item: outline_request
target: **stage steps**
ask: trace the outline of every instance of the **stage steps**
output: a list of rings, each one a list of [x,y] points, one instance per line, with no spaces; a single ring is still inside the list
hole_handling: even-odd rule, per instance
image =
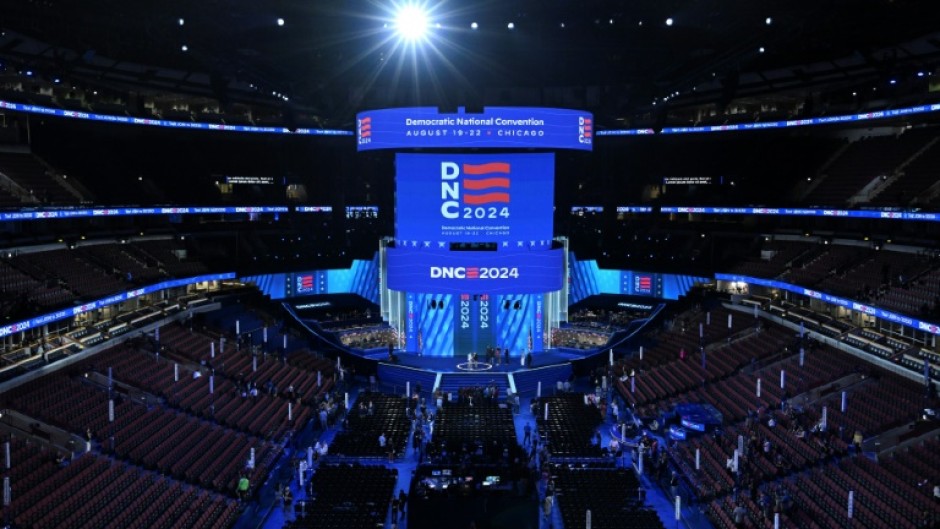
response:
[[[566,381],[572,376],[572,368],[570,363],[561,364],[514,372],[513,376],[516,390],[521,396],[535,396],[539,381],[542,385],[542,396],[550,395],[554,392],[558,381]]]
[[[483,372],[481,373],[443,373],[440,378],[440,389],[445,393],[453,392],[456,398],[457,391],[461,388],[468,387],[481,387],[496,386],[499,392],[500,399],[506,396],[506,391],[510,386],[510,382],[506,373],[498,372]]]

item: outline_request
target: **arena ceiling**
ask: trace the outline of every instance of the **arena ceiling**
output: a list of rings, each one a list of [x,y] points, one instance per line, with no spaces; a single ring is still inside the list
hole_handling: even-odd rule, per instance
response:
[[[416,43],[402,42],[395,34],[395,9],[406,2],[372,0],[135,0],[6,0],[0,11],[0,58],[73,83],[206,94],[224,103],[252,98],[287,107],[305,108],[338,125],[349,122],[357,109],[384,106],[431,105],[444,107],[522,104],[590,107],[602,121],[650,110],[654,101],[710,98],[720,102],[734,96],[746,74],[757,75],[755,94],[780,92],[780,78],[759,73],[784,71],[798,86],[811,87],[815,78],[805,66],[818,63],[832,76],[847,78],[861,74],[883,77],[936,68],[940,52],[931,0],[453,0],[417,2],[429,13],[429,37]]]

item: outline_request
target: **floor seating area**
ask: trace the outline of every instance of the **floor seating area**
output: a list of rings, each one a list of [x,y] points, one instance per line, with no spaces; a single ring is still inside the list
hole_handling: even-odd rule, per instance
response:
[[[403,454],[411,431],[411,420],[406,413],[409,405],[408,400],[402,396],[395,396],[372,392],[364,392],[359,394],[356,402],[352,404],[347,416],[348,425],[346,429],[337,433],[330,447],[330,454],[339,457],[370,457],[389,458],[389,452],[393,453],[392,458]],[[386,441],[386,447],[380,446],[379,437],[384,434]]]
[[[580,393],[563,393],[539,399],[535,413],[538,434],[547,445],[554,461],[567,458],[594,458],[603,456],[603,448],[594,443],[593,437],[604,419],[602,409],[606,411],[606,403],[602,406],[592,403],[587,403],[585,395]],[[546,405],[548,409],[547,421],[545,414]]]
[[[388,506],[394,493],[397,479],[397,470],[381,466],[353,464],[320,465],[310,480],[309,488],[311,492],[309,499],[294,508],[295,519],[284,525],[285,529],[373,529],[384,526],[388,511]]]
[[[550,470],[552,479],[555,484],[555,499],[561,512],[565,529],[582,529],[586,528],[586,512],[591,511],[591,529],[656,529],[665,527],[658,514],[644,505],[640,482],[633,469],[613,468],[573,468],[566,465],[554,465]]]
[[[450,462],[491,463],[502,461],[507,463],[518,457],[524,457],[524,453],[519,446],[511,409],[492,400],[481,399],[471,405],[469,401],[445,402],[443,408],[438,409],[433,436],[433,447],[428,451],[432,462],[443,464]]]

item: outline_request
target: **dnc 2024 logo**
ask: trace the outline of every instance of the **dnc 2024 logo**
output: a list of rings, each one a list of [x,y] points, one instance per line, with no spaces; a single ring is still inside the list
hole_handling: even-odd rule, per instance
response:
[[[365,116],[357,120],[357,129],[358,141],[360,145],[363,145],[371,143],[372,130],[371,129],[371,117]]]
[[[511,164],[498,161],[476,164],[449,162],[441,162],[441,215],[447,219],[493,219],[510,217],[510,208]]]

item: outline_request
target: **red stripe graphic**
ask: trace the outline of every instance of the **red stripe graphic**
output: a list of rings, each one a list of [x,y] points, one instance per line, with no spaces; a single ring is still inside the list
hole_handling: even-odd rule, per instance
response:
[[[481,190],[493,187],[502,188],[510,188],[510,180],[507,178],[498,178],[474,179],[464,179],[464,186],[466,190]]]
[[[365,117],[361,119],[361,124],[363,125],[370,124],[371,122],[371,117]]]
[[[478,164],[463,164],[463,173],[470,175],[479,175],[491,173],[501,173],[510,174],[510,164],[503,162],[490,162],[492,163]]]
[[[367,123],[365,123],[361,125],[360,130],[364,131],[369,130],[371,130],[371,124]]]
[[[470,205],[477,205],[496,202],[499,203],[510,203],[510,197],[509,193],[499,192],[495,192],[493,193],[488,193],[480,195],[464,195],[463,200],[464,203]]]
[[[371,131],[365,130],[367,131],[363,131],[360,133],[360,137],[364,138],[366,137],[370,137],[371,135]]]

